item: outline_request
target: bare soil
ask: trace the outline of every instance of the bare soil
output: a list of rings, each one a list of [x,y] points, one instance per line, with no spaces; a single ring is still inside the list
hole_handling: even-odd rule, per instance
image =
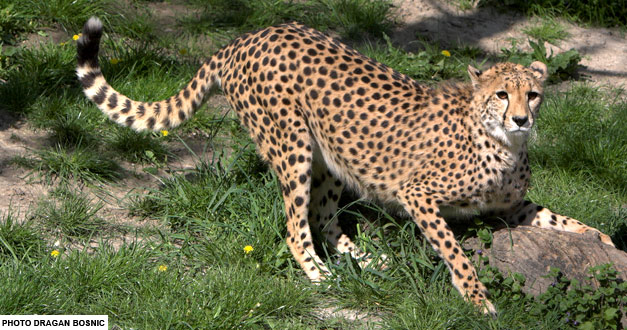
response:
[[[438,41],[442,46],[461,45],[475,46],[489,53],[499,53],[501,48],[510,48],[512,40],[517,40],[520,46],[527,46],[528,36],[521,31],[536,23],[522,15],[501,12],[488,8],[478,8],[466,11],[462,11],[447,1],[428,0],[395,0],[399,25],[392,37],[393,41],[411,50],[418,50],[419,44],[415,42],[417,36],[426,37],[431,40]],[[555,54],[575,48],[583,57],[582,68],[579,73],[591,83],[618,87],[627,85],[627,42],[624,34],[617,30],[600,28],[584,28],[565,22],[560,22],[567,27],[570,37],[556,45],[547,45]]]

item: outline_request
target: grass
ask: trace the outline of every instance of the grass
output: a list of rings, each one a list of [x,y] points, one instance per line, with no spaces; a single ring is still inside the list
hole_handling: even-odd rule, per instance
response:
[[[49,199],[28,210],[29,222],[12,213],[0,214],[0,291],[0,314],[108,314],[110,322],[124,329],[253,328],[300,329],[342,328],[420,328],[490,329],[517,328],[552,329],[573,327],[563,322],[564,313],[555,307],[533,317],[527,312],[539,308],[540,302],[521,298],[506,278],[494,276],[490,285],[500,318],[486,318],[475,311],[452,287],[446,266],[423,239],[413,222],[393,216],[378,208],[362,202],[347,206],[339,215],[362,249],[374,255],[388,254],[388,269],[359,269],[349,257],[336,255],[322,242],[316,246],[334,275],[322,286],[310,285],[285,245],[285,217],[276,177],[257,156],[250,139],[231,114],[225,115],[222,107],[202,107],[194,118],[166,137],[156,134],[137,133],[114,125],[84,98],[74,75],[75,44],[68,40],[67,44],[28,48],[15,47],[1,58],[0,109],[17,117],[34,129],[45,130],[50,142],[14,160],[51,184]],[[392,44],[385,34],[393,24],[388,0],[309,0],[191,1],[196,16],[178,16],[177,34],[162,36],[157,22],[149,12],[109,2],[55,0],[44,4],[1,0],[0,24],[10,44],[45,26],[56,25],[74,35],[87,16],[97,13],[106,24],[102,63],[104,74],[116,89],[132,98],[149,101],[168,97],[185,84],[194,73],[202,56],[243,31],[293,19],[339,34],[364,53],[412,77],[432,83],[450,78],[465,79],[467,65],[485,54],[472,47],[447,48],[422,40],[420,52],[409,53]],[[528,196],[533,201],[594,226],[609,234],[620,249],[626,250],[627,214],[625,210],[627,171],[624,91],[579,86],[562,92],[548,92],[530,150],[533,184]],[[135,216],[133,220],[154,224],[155,229],[118,229],[100,217],[105,204],[92,196],[95,185],[106,192],[112,185],[127,185],[126,177],[134,174],[122,169],[127,161],[163,169],[165,174],[152,176],[159,185],[122,202],[122,206]],[[172,164],[172,142],[187,142],[193,134],[206,138],[206,153],[196,155],[192,169],[178,170]],[[371,315],[355,321],[321,315],[320,308],[352,310]],[[559,27],[549,26],[538,31],[527,31],[535,38],[560,40]],[[503,55],[525,62],[539,55],[511,51]],[[564,62],[542,56],[557,71]],[[114,247],[108,238],[117,236],[127,242]],[[254,248],[249,254],[243,250],[248,244]],[[98,243],[87,249],[86,242]]]
[[[107,1],[99,1],[97,2],[85,0],[52,0],[48,1],[26,0],[20,2],[20,11],[33,18],[37,18],[42,23],[55,23],[60,24],[63,28],[71,31],[78,30],[89,17],[93,15],[102,15],[104,12],[104,5]]]
[[[203,33],[220,29],[234,29],[239,33],[272,25],[296,20],[321,30],[333,29],[345,38],[356,39],[370,36],[381,37],[393,24],[390,18],[391,1],[385,0],[312,0],[306,1],[276,0],[258,0],[254,1],[240,0],[235,1],[227,0],[194,1],[194,3],[203,10],[200,15],[194,15],[183,18],[180,23],[183,28],[194,33]]]
[[[32,258],[39,257],[41,253],[44,249],[45,243],[40,234],[31,221],[21,222],[10,211],[0,216],[0,260],[5,261],[9,259],[16,261],[26,261]]]
[[[342,35],[348,38],[356,39],[366,33],[371,36],[379,37],[389,30],[392,24],[389,20],[390,11],[392,4],[386,0],[319,0],[323,7],[323,12],[331,11],[331,15],[328,22],[323,22],[331,28],[340,29]],[[316,26],[316,24],[311,25]]]
[[[545,17],[562,17],[574,22],[606,27],[618,27],[624,30],[627,26],[627,3],[620,0],[571,1],[563,0],[534,0],[530,1],[510,0],[503,2],[491,0],[486,0],[479,4],[486,5],[494,5],[498,7],[506,7],[532,15],[537,15]]]
[[[103,154],[98,151],[88,147],[79,145],[75,148],[70,149],[59,144],[55,148],[38,150],[34,152],[34,157],[27,157],[21,156],[13,159],[13,163],[35,170],[35,174],[39,173],[43,174],[47,182],[51,182],[55,179],[68,180],[76,180],[84,182],[96,182],[109,181],[121,177],[121,169],[118,163],[114,161],[110,155]]]
[[[581,220],[605,232],[617,234],[613,237],[618,241],[619,246],[625,247],[625,240],[620,234],[620,226],[624,226],[627,222],[624,205],[627,200],[627,189],[623,183],[627,181],[627,125],[621,120],[627,113],[623,90],[613,90],[602,92],[597,88],[577,86],[565,93],[560,93],[549,99],[543,106],[536,130],[537,134],[530,148],[530,157],[533,161],[534,187],[529,194],[531,199],[551,209]]]
[[[255,266],[246,261],[226,267],[213,267],[201,273],[186,272],[184,263],[168,262],[166,271],[158,271],[163,262],[158,259],[158,254],[137,245],[125,246],[116,250],[105,245],[92,255],[75,250],[57,258],[46,257],[33,264],[7,262],[0,265],[0,286],[8,293],[0,298],[0,311],[4,314],[26,313],[51,314],[77,314],[94,313],[116,315],[116,319],[112,323],[125,328],[139,326],[149,328],[208,328],[219,329],[274,324],[279,327],[287,322],[281,320],[292,318],[298,320],[309,306],[310,293],[293,285],[279,284],[278,279],[255,271]],[[64,299],[60,303],[57,298],[58,293],[63,293]],[[19,273],[17,281],[7,279],[15,279]]]
[[[133,162],[145,163],[146,162],[163,162],[167,157],[169,153],[167,149],[159,139],[154,137],[154,133],[138,132],[121,127],[115,129],[110,146],[115,152],[128,161]]]
[[[549,19],[537,20],[535,24],[524,29],[523,28],[523,32],[533,39],[546,41],[555,45],[559,45],[561,41],[566,39],[570,36],[565,27],[561,23],[554,19],[548,18]]]
[[[75,58],[75,49],[69,45],[63,46],[47,44],[40,48],[26,49],[22,48],[10,57],[9,65],[3,77],[7,82],[0,86],[0,107],[10,113],[21,115],[31,112],[31,106],[40,95],[52,95],[57,96],[75,88],[74,94],[78,95],[79,91],[75,82],[74,64]]]
[[[542,118],[537,127],[537,135],[530,151],[531,155],[539,165],[556,167],[574,173],[582,173],[603,184],[612,190],[623,194],[627,194],[627,188],[622,183],[627,181],[627,123],[619,118],[627,117],[627,109],[624,102],[625,94],[624,90],[611,90],[607,93],[602,93],[596,88],[584,86],[576,86],[566,93],[561,93],[550,99],[543,105]]]
[[[458,0],[454,2],[457,8],[462,11],[466,11],[477,8],[477,7],[481,1],[482,0]]]
[[[0,10],[0,39],[3,44],[14,44],[22,33],[31,31],[35,28],[30,20],[29,22],[29,16],[23,12],[17,10],[15,4],[11,3],[4,3]]]
[[[430,44],[426,42],[420,42],[424,49],[417,53],[409,53],[398,47],[392,44],[389,38],[385,35],[384,42],[372,43],[367,43],[359,48],[360,52],[403,73],[408,75],[414,79],[428,81],[438,81],[455,78],[458,79],[465,77],[465,69],[471,61],[471,56],[475,51],[471,48],[457,48],[445,50],[436,45]]]
[[[68,147],[75,147],[81,145],[95,145],[98,138],[95,131],[98,124],[102,119],[99,112],[94,111],[88,107],[86,102],[81,102],[74,97],[71,97],[69,91],[57,96],[41,96],[30,106],[28,118],[31,124],[37,128],[50,130],[52,143],[62,145]]]
[[[83,193],[75,192],[68,188],[62,186],[49,194],[54,199],[49,199],[40,203],[38,208],[35,212],[35,218],[38,218],[48,230],[70,237],[83,238],[89,237],[97,232],[102,226],[104,222],[96,214],[102,207],[102,203],[94,203],[86,197]]]

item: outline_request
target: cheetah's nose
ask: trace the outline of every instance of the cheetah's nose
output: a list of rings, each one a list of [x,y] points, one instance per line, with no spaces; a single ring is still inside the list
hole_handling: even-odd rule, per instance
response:
[[[520,127],[522,127],[528,120],[528,116],[520,117],[522,116],[515,116],[511,119]]]

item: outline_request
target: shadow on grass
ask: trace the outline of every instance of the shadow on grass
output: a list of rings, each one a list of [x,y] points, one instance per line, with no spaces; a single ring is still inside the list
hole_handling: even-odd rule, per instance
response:
[[[380,37],[391,28],[392,24],[390,17],[391,2],[387,0],[336,0],[290,1],[265,0],[249,1],[239,0],[235,1],[211,0],[198,5],[204,10],[198,15],[193,15],[179,20],[180,26],[193,33],[204,33],[208,31],[223,28],[234,29],[239,32],[244,32],[269,26],[292,21],[297,21],[320,30],[333,29],[343,37],[350,39],[359,39],[365,36]]]
[[[617,214],[618,220],[617,222],[618,224],[617,228],[611,238],[617,249],[627,252],[627,205],[623,205]]]

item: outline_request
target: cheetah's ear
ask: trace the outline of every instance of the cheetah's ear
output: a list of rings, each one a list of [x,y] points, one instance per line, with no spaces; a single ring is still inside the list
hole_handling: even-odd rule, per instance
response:
[[[548,71],[547,67],[545,63],[538,61],[534,61],[536,62],[531,63],[529,67],[532,71],[535,78],[539,80],[542,84],[548,77]]]
[[[469,65],[467,69],[469,75],[472,83],[473,88],[478,89],[480,85],[480,78],[479,78],[482,73],[481,71],[470,65]]]

